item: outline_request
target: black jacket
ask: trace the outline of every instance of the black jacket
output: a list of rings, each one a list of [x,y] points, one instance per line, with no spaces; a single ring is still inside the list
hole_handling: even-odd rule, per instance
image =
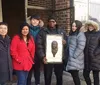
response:
[[[85,69],[90,70],[100,70],[100,32],[92,31],[94,32],[87,32],[85,33],[86,37],[86,44],[84,52],[86,53],[84,53],[85,55],[85,60],[84,58],[85,63],[84,61],[85,65]]]
[[[53,31],[48,28],[46,28],[40,31],[37,39],[38,39],[37,42],[37,50],[39,51],[37,51],[40,58],[43,59],[43,57],[46,57],[46,51],[45,53],[46,49],[46,35],[49,34],[62,34],[64,39],[66,40],[66,34],[64,30],[60,28],[56,29]],[[64,48],[66,47],[65,45]],[[65,58],[64,56],[63,59]],[[64,51],[63,50],[63,52],[64,52]]]

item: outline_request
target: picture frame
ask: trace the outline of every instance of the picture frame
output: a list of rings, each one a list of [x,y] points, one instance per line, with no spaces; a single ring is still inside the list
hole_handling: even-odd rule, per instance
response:
[[[62,44],[63,36],[61,34],[49,35],[49,33],[46,37],[46,55],[47,63],[62,63],[63,51],[63,42]]]

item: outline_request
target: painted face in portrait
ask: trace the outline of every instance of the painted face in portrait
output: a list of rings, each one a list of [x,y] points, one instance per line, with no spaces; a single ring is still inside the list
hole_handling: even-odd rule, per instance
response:
[[[51,48],[53,56],[54,58],[58,50],[58,45],[57,41],[53,41],[51,44]]]

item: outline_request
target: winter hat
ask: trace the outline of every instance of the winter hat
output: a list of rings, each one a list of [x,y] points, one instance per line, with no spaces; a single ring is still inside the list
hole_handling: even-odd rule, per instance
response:
[[[30,20],[35,19],[40,20],[40,16],[38,15],[32,15],[30,18]]]
[[[48,22],[51,20],[55,20],[56,22],[56,18],[53,16],[52,16],[48,18]]]

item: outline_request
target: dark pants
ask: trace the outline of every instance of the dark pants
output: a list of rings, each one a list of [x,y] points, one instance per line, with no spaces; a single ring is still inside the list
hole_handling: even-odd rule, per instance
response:
[[[91,83],[90,74],[90,70],[85,70],[84,68],[83,75],[84,77],[87,85],[93,85]],[[97,70],[92,70],[93,73],[94,85],[99,85],[99,71]]]
[[[79,71],[77,70],[70,70],[69,72],[71,73],[73,80],[75,84],[76,85],[81,85],[79,75]]]
[[[63,69],[63,64],[45,64],[44,67],[44,73],[45,81],[45,85],[51,85],[51,80],[53,68],[54,68],[54,71],[56,76],[57,84],[55,85],[62,85],[62,81]]]
[[[0,84],[1,85],[5,85],[5,83],[3,82],[1,83]]]
[[[18,71],[17,69],[16,73],[18,80],[18,81],[17,85],[26,85],[27,81],[28,73],[28,71]]]
[[[33,70],[34,72],[35,84],[36,85],[40,84],[40,62],[37,62],[39,63],[34,64],[28,75],[27,84],[27,85],[31,85],[31,81]]]

